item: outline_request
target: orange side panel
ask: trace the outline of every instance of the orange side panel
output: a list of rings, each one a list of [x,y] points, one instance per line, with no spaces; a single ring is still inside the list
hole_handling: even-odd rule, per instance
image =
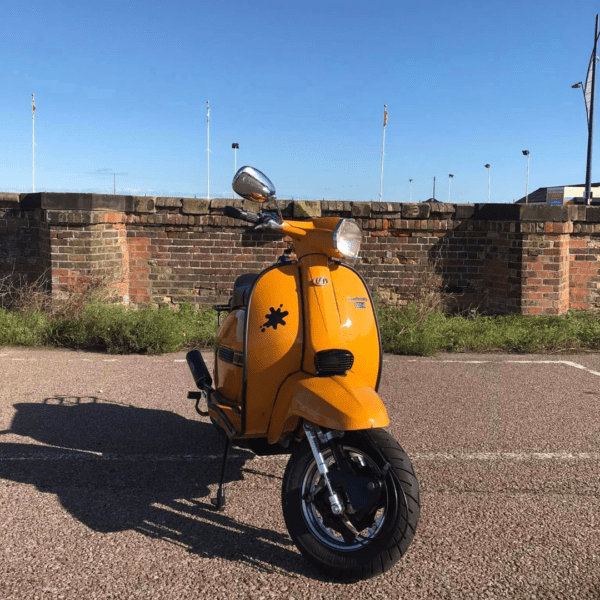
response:
[[[215,389],[225,398],[240,404],[242,387],[242,368],[241,361],[236,361],[237,365],[219,358],[219,348],[225,348],[239,356],[243,354],[243,343],[245,316],[245,310],[240,309],[232,312],[226,317],[221,326],[216,341],[216,351],[214,375]]]
[[[248,311],[246,359],[247,363],[246,412],[246,435],[251,436],[265,436],[267,431],[272,409],[279,389],[286,377],[301,368],[303,338],[301,292],[298,266],[293,264],[278,267],[265,272],[257,282],[252,295]]]

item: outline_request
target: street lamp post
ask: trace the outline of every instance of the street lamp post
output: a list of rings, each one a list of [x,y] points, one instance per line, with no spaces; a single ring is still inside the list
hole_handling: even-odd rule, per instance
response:
[[[526,203],[528,203],[528,188],[529,170],[529,166],[530,154],[529,150],[524,150],[522,151],[523,155],[527,156],[527,166],[526,187]]]
[[[211,199],[210,198],[209,189],[209,157],[210,153],[209,140],[209,132],[210,112],[209,101],[206,102],[207,106],[207,151],[206,149],[207,155],[207,200]]]
[[[237,149],[239,149],[239,144],[237,143],[232,143],[232,149],[234,149],[234,176],[237,171],[236,162]],[[233,192],[232,198],[235,198],[235,192]]]
[[[595,95],[596,65],[598,59],[596,55],[597,51],[597,44],[599,35],[598,30],[598,15],[596,15],[594,42],[593,50],[588,69],[585,86],[580,81],[571,88],[582,88],[586,108],[588,124],[588,135],[585,190],[584,195],[584,203],[589,204],[592,198],[591,185],[591,169],[593,138],[593,123]]]
[[[450,201],[450,186],[451,180],[454,176],[453,174],[449,174],[448,192],[448,204]]]
[[[409,179],[409,202],[412,202],[412,183],[413,179]]]
[[[36,192],[35,191],[35,151],[34,130],[34,125],[35,107],[34,94],[31,94],[32,98],[32,193]]]
[[[382,189],[383,175],[384,157],[385,137],[385,133],[387,122],[388,114],[387,110],[387,106],[388,105],[384,104],[384,113],[383,128],[382,143],[381,166],[380,184],[379,201],[380,203],[382,200]]]
[[[487,170],[488,168],[488,203],[490,203],[490,179],[491,165],[489,164],[485,164],[484,166]]]

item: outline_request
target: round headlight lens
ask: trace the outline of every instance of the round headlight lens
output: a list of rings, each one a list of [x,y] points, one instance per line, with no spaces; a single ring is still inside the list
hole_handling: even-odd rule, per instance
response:
[[[362,237],[362,231],[356,222],[350,219],[342,219],[335,228],[333,235],[334,248],[339,251],[343,256],[350,259],[354,259],[358,258]]]

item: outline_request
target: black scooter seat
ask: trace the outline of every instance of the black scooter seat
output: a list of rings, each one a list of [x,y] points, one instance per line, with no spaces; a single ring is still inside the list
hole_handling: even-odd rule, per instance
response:
[[[260,274],[254,273],[249,273],[241,275],[237,278],[234,284],[230,308],[232,309],[247,307],[251,291],[254,284]]]

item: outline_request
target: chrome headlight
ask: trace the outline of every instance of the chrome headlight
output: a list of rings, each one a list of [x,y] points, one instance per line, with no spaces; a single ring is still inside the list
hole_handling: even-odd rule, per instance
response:
[[[336,227],[333,233],[333,238],[334,248],[340,252],[345,257],[351,259],[357,259],[362,239],[362,232],[356,221],[349,219],[342,219]]]

